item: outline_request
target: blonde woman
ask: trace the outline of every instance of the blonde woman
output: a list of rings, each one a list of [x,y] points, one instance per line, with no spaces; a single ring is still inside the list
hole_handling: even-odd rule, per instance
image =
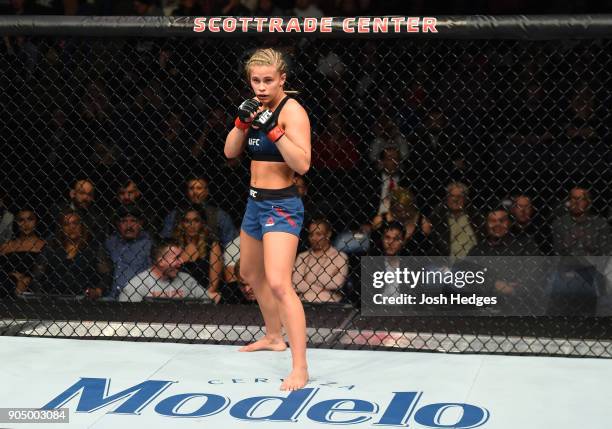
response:
[[[394,222],[399,222],[405,227],[405,234],[404,238],[407,242],[417,236],[420,238],[428,236],[432,230],[432,224],[426,217],[421,214],[415,204],[415,198],[413,193],[407,188],[398,187],[391,191],[389,197],[389,211],[376,216],[372,221],[372,228],[377,231],[381,226],[390,224]]]
[[[173,233],[173,237],[183,250],[181,255],[183,259],[182,270],[191,275],[201,285],[207,289],[207,295],[213,302],[218,303],[221,299],[219,288],[223,267],[221,247],[218,240],[210,234],[210,230],[205,222],[204,212],[195,207],[190,207],[180,213],[177,219],[177,223]]]
[[[303,306],[292,285],[292,272],[304,216],[304,208],[293,179],[295,173],[302,175],[309,170],[311,162],[311,134],[309,118],[304,108],[294,99],[290,97],[284,89],[287,77],[287,65],[280,52],[273,49],[259,49],[247,61],[245,67],[246,77],[255,96],[240,104],[234,128],[230,131],[226,139],[224,153],[230,159],[238,157],[246,149],[251,155],[249,198],[240,233],[241,277],[252,286],[265,322],[266,333],[264,337],[242,348],[246,352],[262,350],[283,351],[287,348],[281,332],[284,325],[292,354],[292,369],[281,385],[281,390],[296,390],[304,387],[308,380],[306,353],[306,327]]]

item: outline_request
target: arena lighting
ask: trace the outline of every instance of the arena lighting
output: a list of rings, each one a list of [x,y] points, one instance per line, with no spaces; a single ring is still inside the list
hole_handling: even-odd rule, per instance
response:
[[[377,419],[372,425],[405,427],[411,419],[422,426],[431,428],[448,427],[463,429],[479,427],[488,421],[489,413],[487,409],[467,403],[436,403],[417,406],[424,392],[412,391],[392,392],[392,397],[383,408],[377,402],[356,398],[336,398],[313,402],[320,388],[304,388],[285,395],[247,397],[237,400],[222,395],[210,393],[178,393],[160,400],[153,410],[160,416],[176,418],[201,418],[215,415],[227,410],[230,416],[239,420],[295,423],[306,418],[317,423],[353,425]],[[139,415],[169,387],[178,382],[162,380],[147,380],[115,394],[110,395],[110,378],[82,378],[43,406],[42,410],[52,410],[64,407],[74,398],[79,397],[75,412],[80,413],[91,413],[115,405],[110,414]],[[195,404],[201,404],[197,410],[188,412],[180,410],[188,404],[191,411]]]

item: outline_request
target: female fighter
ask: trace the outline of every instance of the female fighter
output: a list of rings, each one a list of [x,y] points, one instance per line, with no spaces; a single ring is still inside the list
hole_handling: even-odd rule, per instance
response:
[[[246,352],[262,350],[284,351],[286,347],[282,334],[282,326],[287,334],[292,355],[292,369],[281,385],[281,390],[295,390],[304,387],[308,380],[305,316],[301,302],[292,285],[292,272],[304,215],[304,208],[293,181],[294,173],[302,175],[309,169],[311,160],[310,123],[305,109],[285,92],[287,66],[280,52],[273,49],[259,49],[245,63],[246,76],[255,96],[240,104],[234,128],[229,132],[225,142],[224,153],[229,159],[237,157],[246,149],[251,153],[250,182],[249,197],[240,232],[241,277],[252,286],[265,322],[266,333],[263,338],[242,348]]]

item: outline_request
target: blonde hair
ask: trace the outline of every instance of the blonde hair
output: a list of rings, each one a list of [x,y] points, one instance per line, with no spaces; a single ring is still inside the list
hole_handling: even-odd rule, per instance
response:
[[[394,206],[401,206],[408,214],[410,221],[415,222],[419,216],[419,212],[415,204],[415,198],[413,193],[407,188],[401,187],[397,187],[390,192],[390,209]]]
[[[257,49],[245,63],[245,72],[248,79],[250,79],[250,70],[252,66],[275,66],[277,70],[281,75],[287,73],[287,64],[281,52],[272,48],[266,48],[264,49]],[[286,90],[284,92],[288,94],[296,94],[299,92]]]

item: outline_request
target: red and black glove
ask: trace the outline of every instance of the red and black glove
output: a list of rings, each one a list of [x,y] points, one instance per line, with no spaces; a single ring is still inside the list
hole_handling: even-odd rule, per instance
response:
[[[278,125],[278,114],[267,109],[260,112],[254,119],[252,123],[253,128],[261,130],[265,132],[269,140],[273,142],[277,142],[286,132]]]
[[[255,99],[248,99],[243,101],[238,108],[237,116],[234,123],[235,127],[240,129],[245,130],[249,129],[253,121],[252,116],[257,113],[257,111],[262,104],[261,102]]]

